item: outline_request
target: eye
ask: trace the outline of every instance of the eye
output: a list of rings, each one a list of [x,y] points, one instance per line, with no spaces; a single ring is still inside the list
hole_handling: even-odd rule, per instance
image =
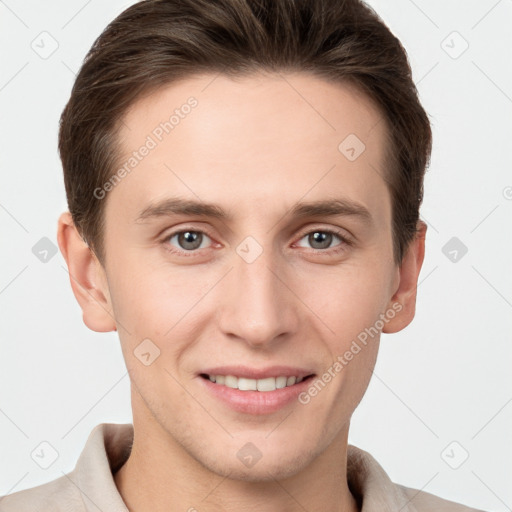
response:
[[[186,229],[169,234],[164,238],[163,242],[168,250],[172,252],[194,252],[198,249],[201,249],[207,247],[206,240],[211,240],[207,234],[201,231],[197,230]]]
[[[300,242],[305,239],[311,245],[312,249],[324,252],[329,249],[334,249],[334,253],[345,249],[347,245],[351,245],[351,241],[340,232],[332,230],[327,230],[315,229],[303,235],[298,244],[299,246],[304,247]],[[336,238],[342,242],[333,246],[331,245]]]
[[[197,254],[199,249],[209,248],[208,241],[212,242],[211,237],[206,233],[200,230],[190,229],[183,229],[165,235],[161,242],[166,250],[174,254],[185,256],[193,256]],[[352,245],[351,240],[341,232],[335,230],[321,229],[315,229],[303,234],[297,243],[299,247],[306,247],[301,243],[304,239],[310,245],[312,250],[324,253],[337,253],[346,250],[348,246]],[[339,242],[333,245],[337,238]]]

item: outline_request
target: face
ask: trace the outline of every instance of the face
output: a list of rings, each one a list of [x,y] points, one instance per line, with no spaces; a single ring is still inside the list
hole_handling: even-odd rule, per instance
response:
[[[386,144],[385,125],[377,108],[353,86],[331,84],[306,74],[268,75],[257,74],[233,80],[223,76],[203,75],[178,82],[138,101],[126,114],[120,136],[122,150],[120,168],[138,151],[137,162],[107,194],[105,214],[106,273],[108,293],[131,382],[134,419],[170,450],[183,450],[207,469],[232,478],[264,481],[270,474],[283,478],[304,469],[347,435],[350,417],[365,392],[373,369],[384,321],[400,314],[393,297],[399,283],[399,269],[393,262],[390,195],[382,174]]]

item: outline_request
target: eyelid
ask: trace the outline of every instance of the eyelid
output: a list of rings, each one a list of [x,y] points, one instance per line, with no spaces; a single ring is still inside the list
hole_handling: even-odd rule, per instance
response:
[[[317,249],[311,248],[308,250],[320,253],[330,254],[330,253],[343,250],[344,246],[352,246],[354,243],[353,236],[341,228],[333,226],[328,227],[320,226],[304,228],[293,244],[294,245],[306,236],[316,232],[320,232],[332,234],[338,237],[341,241],[341,243],[333,247],[325,249]],[[208,230],[202,227],[184,226],[174,229],[169,232],[164,231],[165,234],[158,238],[161,244],[169,246],[167,242],[172,238],[178,234],[189,231],[200,233],[207,236],[212,242],[216,243],[214,237],[210,234]],[[165,247],[169,252],[187,256],[192,256],[200,254],[201,250],[197,249],[193,251],[186,251],[172,246],[172,249]]]
[[[314,228],[310,228],[301,235],[293,245],[295,246],[305,237],[313,233],[318,232],[327,233],[339,238],[340,242],[336,245],[324,249],[306,248],[299,246],[303,249],[306,249],[306,254],[317,256],[330,258],[331,257],[338,257],[343,255],[355,244],[353,238],[340,229],[336,228],[329,228],[318,227]]]
[[[189,256],[193,256],[200,253],[202,251],[198,249],[192,251],[188,251],[172,246],[168,243],[170,239],[177,235],[188,231],[193,232],[200,233],[207,236],[213,242],[212,245],[216,243],[213,236],[209,232],[208,230],[202,227],[201,228],[189,226],[185,226],[174,229],[170,231],[164,230],[163,235],[158,238],[159,243],[168,246],[164,248],[169,252],[181,255]]]
[[[328,227],[320,226],[316,226],[311,228],[305,228],[305,229],[298,238],[297,240],[304,238],[304,236],[317,232],[321,232],[333,234],[337,236],[345,243],[351,245],[354,243],[354,239],[352,235],[345,230],[341,228],[333,226]],[[327,252],[326,251],[321,252]]]

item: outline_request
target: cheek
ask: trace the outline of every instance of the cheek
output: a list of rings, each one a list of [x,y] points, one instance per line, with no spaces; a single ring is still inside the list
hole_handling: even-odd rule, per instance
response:
[[[338,273],[329,280],[316,280],[317,286],[309,294],[310,303],[315,305],[322,324],[330,328],[321,327],[323,345],[328,354],[325,367],[322,374],[318,376],[319,382],[310,387],[303,398],[311,409],[311,417],[324,418],[324,423],[329,425],[327,435],[334,435],[343,426],[366,392],[375,364],[379,347],[381,326],[377,323],[387,304],[387,283],[384,269],[376,267],[372,268],[353,268]]]
[[[314,277],[306,272],[297,279],[297,294],[311,309],[325,328],[321,331],[328,333],[332,350],[343,351],[346,344],[366,328],[374,325],[388,303],[389,269],[380,263],[373,261],[371,265],[360,263],[343,263],[329,271],[317,272]]]
[[[139,370],[147,372],[145,368],[139,369],[140,363],[134,356],[146,345],[150,352],[160,353],[151,368],[163,365],[172,372],[179,364],[184,353],[193,345],[195,340],[200,339],[200,331],[204,325],[204,297],[215,282],[216,276],[207,276],[205,272],[193,271],[189,268],[175,268],[170,271],[168,267],[152,268],[146,264],[136,265],[126,262],[125,272],[120,267],[111,281],[111,294],[115,317],[120,327],[118,331],[127,365],[139,374]],[[138,273],[128,269],[139,268]],[[131,275],[131,279],[126,279],[124,275]]]
[[[160,347],[168,346],[171,339],[173,349],[179,350],[180,339],[187,343],[194,339],[194,331],[201,329],[210,313],[215,313],[215,307],[208,305],[215,293],[211,294],[219,279],[220,272],[207,265],[182,266],[172,265],[167,262],[153,264],[144,257],[144,251],[128,252],[111,271],[109,280],[115,318],[131,335],[130,346],[139,343],[146,338],[154,339]],[[378,257],[353,258],[332,266],[312,265],[301,265],[287,271],[295,295],[315,314],[310,315],[311,322],[316,324],[333,352],[342,353],[346,344],[367,327],[373,325],[389,299],[387,295],[390,269]],[[231,296],[225,292],[224,297]]]
[[[114,276],[111,283],[112,293],[112,300],[117,319],[124,323],[129,331],[136,331],[162,335],[171,329],[198,301],[204,293],[206,288],[204,278],[197,272],[186,272],[174,269],[170,270],[162,267],[150,268],[147,263],[133,264],[127,261],[125,265],[125,270],[119,269]]]

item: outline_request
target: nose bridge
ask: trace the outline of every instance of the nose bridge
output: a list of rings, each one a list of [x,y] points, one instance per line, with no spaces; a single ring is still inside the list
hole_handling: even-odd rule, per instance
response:
[[[233,259],[234,268],[229,277],[224,290],[225,294],[221,299],[221,327],[225,334],[233,335],[253,346],[263,346],[270,343],[281,335],[289,334],[295,330],[297,320],[291,300],[292,295],[283,282],[285,277],[279,277],[284,270],[283,262],[273,252],[271,248],[263,248],[253,237],[247,237],[236,249]]]

